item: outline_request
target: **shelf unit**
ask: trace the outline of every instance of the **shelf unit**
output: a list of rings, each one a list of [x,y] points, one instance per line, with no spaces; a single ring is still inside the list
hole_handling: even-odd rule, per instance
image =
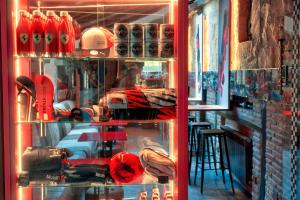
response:
[[[132,192],[144,190],[148,191],[155,187],[171,190],[175,199],[187,199],[187,188],[188,184],[187,175],[188,152],[187,137],[187,97],[187,49],[187,22],[188,0],[160,0],[150,1],[128,0],[124,1],[114,0],[104,0],[100,1],[94,0],[79,3],[79,7],[75,7],[74,0],[55,1],[51,0],[34,1],[36,0],[19,0],[9,1],[1,1],[1,60],[2,84],[3,100],[1,118],[4,119],[2,128],[4,141],[3,143],[4,157],[3,167],[5,174],[5,192],[4,197],[8,200],[21,199],[43,199],[45,196],[36,197],[35,195],[44,195],[48,187],[67,188],[88,188],[125,187],[125,196],[132,197]],[[103,184],[95,182],[73,183],[71,184],[62,182],[58,184],[52,182],[38,183],[31,182],[29,186],[25,187],[18,186],[17,178],[22,168],[21,162],[22,153],[26,147],[32,145],[32,130],[31,126],[39,126],[44,127],[58,124],[61,122],[51,121],[46,122],[37,120],[24,121],[20,120],[20,106],[18,106],[18,100],[15,81],[18,76],[32,74],[31,62],[37,60],[51,60],[53,59],[75,61],[91,61],[138,62],[142,63],[148,61],[167,63],[169,67],[169,86],[175,88],[177,97],[176,119],[172,120],[122,120],[114,121],[115,125],[127,126],[129,124],[138,124],[138,126],[146,126],[150,125],[154,127],[161,126],[164,124],[168,124],[168,145],[170,156],[175,162],[176,166],[176,175],[175,179],[166,184],[160,184],[153,180],[146,182],[140,182],[125,184]],[[174,58],[151,58],[143,57],[139,58],[125,57],[120,58],[116,57],[97,57],[93,56],[83,57],[77,54],[69,57],[54,57],[16,56],[15,42],[15,30],[18,17],[18,11],[22,9],[31,11],[38,8],[43,11],[52,9],[57,12],[64,9],[68,10],[71,15],[77,13],[71,10],[80,8],[89,9],[96,4],[96,12],[98,17],[100,12],[103,18],[105,14],[113,15],[112,9],[114,4],[128,4],[128,9],[133,9],[138,6],[144,5],[158,7],[164,5],[169,7],[169,11],[173,17],[169,16],[170,22],[174,24],[175,28],[175,54]],[[111,126],[105,122],[90,122],[89,126],[94,127]],[[85,122],[69,122],[75,125],[89,124]],[[83,12],[79,14],[87,15],[92,14]],[[147,8],[147,12],[154,12]],[[128,17],[129,22],[134,19]],[[157,14],[148,14],[153,17]],[[106,26],[112,26],[108,22]],[[72,5],[69,9],[67,5]],[[157,12],[157,8],[152,10]]]
[[[91,60],[110,61],[130,61],[143,62],[148,61],[165,62],[169,62],[174,61],[174,58],[169,58],[151,57],[142,57],[138,58],[130,57],[92,57],[94,56],[86,57],[77,56],[61,57],[55,57],[37,56],[17,56],[17,55],[13,57],[16,59],[41,59],[45,60],[50,59],[71,60]]]

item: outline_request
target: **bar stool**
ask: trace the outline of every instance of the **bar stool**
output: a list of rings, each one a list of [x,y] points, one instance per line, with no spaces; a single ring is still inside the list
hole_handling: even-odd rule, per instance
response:
[[[201,193],[203,193],[204,172],[204,170],[211,170],[209,169],[205,169],[204,166],[205,160],[205,156],[206,150],[208,154],[209,153],[207,148],[206,147],[209,140],[210,138],[212,141],[212,137],[217,137],[219,142],[220,161],[219,161],[222,173],[223,181],[224,185],[225,183],[225,178],[224,173],[225,169],[228,169],[232,188],[233,194],[235,193],[233,184],[233,180],[231,170],[230,160],[228,151],[226,135],[225,131],[224,131],[220,129],[212,129],[208,130],[201,130],[199,135],[198,133],[198,146],[196,154],[196,170],[195,181],[196,179],[197,173],[198,159],[200,155],[200,142],[201,140],[202,154],[202,161],[201,166],[202,164],[201,171]],[[225,151],[227,162],[227,168],[225,168],[224,163],[223,157],[223,153],[222,138],[225,147]],[[214,147],[213,150],[214,152]]]
[[[188,138],[190,146],[189,157],[189,183],[190,181],[190,175],[192,160],[193,152],[193,148],[196,152],[197,149],[196,136],[198,130],[207,129],[211,129],[211,124],[208,122],[190,122],[189,125],[189,134]]]
[[[188,117],[188,121],[191,122],[196,122],[196,116],[193,115],[189,115]]]

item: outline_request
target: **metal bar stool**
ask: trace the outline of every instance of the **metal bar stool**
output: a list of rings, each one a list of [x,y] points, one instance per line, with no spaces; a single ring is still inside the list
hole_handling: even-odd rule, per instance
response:
[[[214,145],[215,141],[213,141],[213,137],[209,137],[201,138],[201,131],[197,136],[197,145],[196,156],[195,173],[194,180],[194,184],[196,184],[196,179],[198,171],[199,158],[201,149],[201,140],[203,139],[207,141],[204,141],[206,146],[205,147],[207,152],[207,156],[208,162],[205,162],[209,164],[209,169],[213,169],[211,167],[211,159],[210,161],[211,156],[213,157],[214,170],[215,170],[216,175],[218,175],[217,172],[217,160],[216,156],[215,147]],[[212,154],[212,156],[211,154],[210,148],[211,146]],[[204,151],[204,155],[205,157],[205,153]]]
[[[210,169],[206,169],[204,168],[205,160],[205,156],[206,150],[208,154],[209,152],[207,146],[207,145],[211,139],[211,142],[213,137],[217,137],[219,142],[220,161],[217,163],[220,163],[220,168],[222,172],[223,182],[225,185],[225,180],[224,171],[228,168],[233,194],[235,193],[234,188],[232,175],[231,170],[230,160],[228,151],[226,135],[225,131],[224,131],[220,129],[207,129],[205,130],[201,130],[199,135],[198,133],[198,146],[196,154],[196,171],[197,173],[198,159],[200,155],[200,146],[202,149],[202,160],[201,166],[202,164],[201,171],[201,193],[203,193],[204,172],[204,170],[212,170]],[[223,153],[222,138],[225,148],[225,154],[227,163],[227,167],[224,166]],[[196,174],[195,176],[195,181],[196,179]],[[214,148],[212,148],[213,150],[214,152]],[[201,141],[201,146],[200,144]]]
[[[193,148],[195,151],[197,150],[197,146],[196,135],[198,135],[197,132],[198,130],[207,129],[211,129],[211,124],[208,122],[190,122],[189,125],[189,135],[188,137],[190,146],[189,151],[189,184],[190,182],[190,174],[192,161],[193,153]]]

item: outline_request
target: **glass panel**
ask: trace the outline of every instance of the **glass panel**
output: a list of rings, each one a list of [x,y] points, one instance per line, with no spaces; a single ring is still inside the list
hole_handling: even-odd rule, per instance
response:
[[[190,60],[189,67],[189,99],[192,100],[202,100],[202,82],[203,50],[203,15],[201,14],[196,14],[191,17],[190,20],[189,36],[190,36],[190,52],[189,62]]]
[[[169,62],[120,60],[96,60],[82,59],[84,60],[55,58],[50,59],[32,58],[30,61],[30,67],[32,79],[26,76],[18,76],[20,93],[27,95],[20,100],[21,107],[25,109],[21,114],[21,122],[30,121],[63,121],[102,122],[110,120],[166,120],[175,119],[176,115],[176,97],[174,89],[168,88],[169,84]],[[52,99],[54,100],[53,109],[46,111],[38,109],[41,101],[48,100],[42,98],[50,98],[49,102],[41,102],[52,106]],[[39,88],[47,83],[46,88],[52,87],[52,92],[49,97],[49,91]],[[23,89],[29,82],[31,88]],[[47,120],[43,115],[47,115]],[[30,113],[30,119],[27,117]]]
[[[176,119],[177,99],[174,87],[176,64],[174,34],[174,12],[177,2],[169,1],[98,0],[81,1],[71,0],[59,1],[55,0],[29,1],[25,11],[19,11],[17,5],[14,11],[17,23],[15,32],[16,48],[13,57],[14,65],[11,70],[14,74],[13,86],[15,84],[16,100],[12,113],[16,115],[15,120],[11,123],[16,132],[12,147],[16,156],[12,158],[17,170],[17,199],[102,199],[138,199],[142,191],[149,196],[158,196],[162,198],[168,194],[173,197],[175,174],[175,160],[172,154],[174,150],[174,130]]]
[[[155,147],[157,150],[161,149],[164,154],[169,155],[170,126],[173,124],[161,122],[162,123],[130,123],[119,125],[115,125],[99,126],[87,123],[74,124],[66,123],[51,123],[45,124],[41,123],[29,124],[21,124],[20,128],[31,132],[31,141],[32,147],[27,147],[22,156],[22,161],[23,171],[19,178],[18,185],[21,187],[41,187],[42,185],[55,186],[66,186],[83,187],[113,185],[118,184],[110,176],[108,171],[103,172],[103,176],[99,176],[90,175],[83,178],[73,177],[73,173],[77,173],[82,175],[86,175],[84,169],[77,166],[82,165],[91,165],[88,170],[104,170],[109,166],[111,156],[121,152],[128,152],[137,155],[147,155],[142,153],[145,148],[151,148]],[[68,165],[64,166],[64,169],[58,171],[51,169],[61,165],[53,159],[50,164],[47,158],[41,157],[42,153],[46,156],[44,149],[49,149],[50,147],[54,149],[61,148],[66,149],[68,153],[67,155]],[[153,176],[146,175],[146,173],[137,180],[133,182],[123,184],[135,185],[142,184],[156,184],[158,180]],[[46,170],[40,171],[25,171],[32,169],[33,165]],[[34,153],[39,151],[40,155],[34,155]],[[33,163],[32,158],[38,160]]]
[[[190,25],[189,29],[190,43],[189,56],[190,54],[189,73],[189,88],[190,92],[189,99],[190,103],[194,104],[197,100],[196,104],[200,104],[196,109],[209,110],[220,110],[229,109],[229,48],[230,36],[229,32],[230,28],[229,18],[230,8],[230,4],[228,0],[214,0],[204,4],[199,3],[198,8],[190,12]]]

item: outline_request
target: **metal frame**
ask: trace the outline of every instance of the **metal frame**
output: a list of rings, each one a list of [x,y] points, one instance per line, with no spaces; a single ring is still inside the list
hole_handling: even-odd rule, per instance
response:
[[[3,146],[1,146],[0,151],[0,186],[0,199],[4,199],[4,178],[3,173],[4,175],[3,162]],[[2,88],[0,88],[0,119],[4,118],[3,117],[2,95]],[[0,144],[4,143],[3,142],[3,124],[1,120],[0,121]],[[2,57],[0,60],[0,69],[2,66]],[[2,46],[2,41],[0,38],[0,46]],[[0,47],[0,55],[2,55],[2,51]],[[0,82],[2,82],[2,78],[0,75]],[[1,30],[1,25],[0,28],[0,33],[2,29]]]
[[[1,57],[2,93],[3,91],[2,101],[2,105],[3,110],[0,116],[4,125],[1,128],[5,140],[1,144],[3,148],[3,165],[2,165],[4,173],[4,199],[9,200],[16,199],[16,173],[14,169],[15,163],[14,159],[15,153],[11,143],[15,138],[15,132],[13,127],[14,123],[14,116],[12,116],[10,108],[12,100],[14,99],[14,85],[12,79],[11,73],[13,61],[12,26],[11,12],[13,9],[13,2],[8,0],[1,0],[0,4],[1,14]],[[175,181],[174,194],[175,199],[183,200],[188,198],[188,139],[187,126],[188,116],[187,107],[188,103],[187,98],[178,98],[177,117],[175,127],[173,142],[174,142],[174,157],[175,155],[177,166],[177,177]],[[188,54],[187,50],[188,26],[188,0],[178,0],[178,6],[175,6],[176,19],[175,22],[175,28],[178,33],[174,44],[177,46],[177,58],[174,63],[175,79],[175,85],[179,97],[187,97],[188,93],[188,71],[187,64]],[[22,4],[22,8],[28,6],[27,0],[20,0],[19,8]],[[116,0],[104,0],[115,2]],[[74,0],[64,0],[67,1],[76,1]]]
[[[297,116],[298,106],[298,88],[297,69],[299,66],[299,39],[298,35],[299,27],[300,3],[300,0],[293,0],[293,18],[294,22],[293,29],[293,62],[292,71],[291,76],[292,74],[292,105],[291,110],[292,108],[292,112],[291,123],[292,121],[291,130],[291,155],[291,200],[296,200],[297,198],[297,162],[298,138]]]

